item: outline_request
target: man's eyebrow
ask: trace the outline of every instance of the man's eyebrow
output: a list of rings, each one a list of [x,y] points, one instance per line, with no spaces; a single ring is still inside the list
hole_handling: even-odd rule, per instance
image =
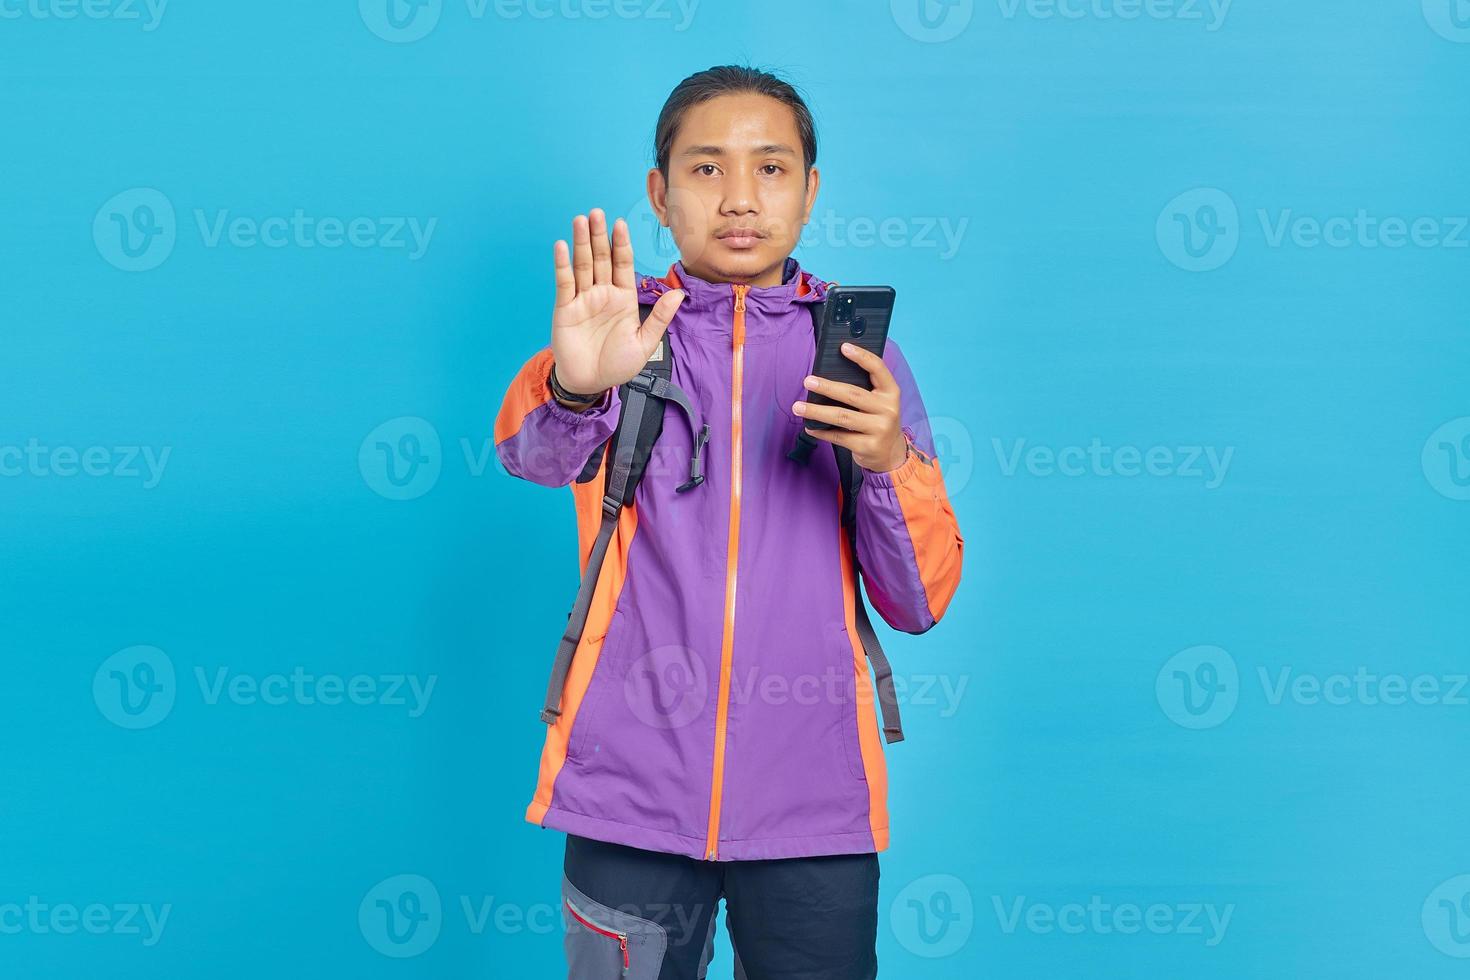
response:
[[[722,146],[706,144],[691,146],[682,151],[681,156],[726,156],[726,151]],[[767,144],[755,148],[755,154],[760,155],[795,155],[795,150],[790,146],[783,144]]]

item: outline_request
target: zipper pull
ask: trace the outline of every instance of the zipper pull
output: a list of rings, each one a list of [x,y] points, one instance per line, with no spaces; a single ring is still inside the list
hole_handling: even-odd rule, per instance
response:
[[[629,954],[628,949],[628,940],[626,934],[619,934],[619,943],[623,958],[623,975],[627,974],[630,968]]]
[[[735,297],[735,312],[745,312],[745,296],[749,285],[741,284],[734,285]]]

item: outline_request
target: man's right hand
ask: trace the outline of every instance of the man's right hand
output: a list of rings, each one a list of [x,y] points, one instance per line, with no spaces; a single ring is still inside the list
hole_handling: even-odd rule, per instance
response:
[[[686,293],[672,289],[657,300],[646,321],[640,324],[633,251],[626,222],[618,217],[613,229],[610,249],[604,211],[594,208],[588,216],[578,215],[573,220],[573,245],[570,255],[566,241],[557,240],[554,247],[556,291],[551,344],[557,380],[568,391],[596,394],[624,383],[638,374],[655,350]]]

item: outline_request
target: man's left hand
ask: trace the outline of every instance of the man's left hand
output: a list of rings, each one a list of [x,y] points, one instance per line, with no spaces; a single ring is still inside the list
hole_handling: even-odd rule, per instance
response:
[[[899,468],[907,458],[907,445],[900,424],[900,387],[881,357],[857,345],[844,343],[841,349],[843,354],[869,373],[873,390],[810,375],[803,382],[807,389],[821,394],[841,404],[827,406],[800,401],[793,404],[793,412],[798,416],[835,425],[837,429],[804,429],[814,438],[848,448],[859,465],[871,472],[886,472]]]

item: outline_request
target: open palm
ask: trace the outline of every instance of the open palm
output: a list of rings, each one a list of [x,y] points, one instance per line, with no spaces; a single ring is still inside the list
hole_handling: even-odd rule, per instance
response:
[[[640,324],[633,251],[626,222],[620,217],[614,224],[610,244],[604,211],[594,208],[587,214],[574,217],[571,251],[562,239],[554,245],[556,295],[552,323],[552,349],[558,382],[572,392],[592,394],[624,383],[637,375],[652,355],[685,295],[681,290],[672,290],[659,298],[646,321]]]

